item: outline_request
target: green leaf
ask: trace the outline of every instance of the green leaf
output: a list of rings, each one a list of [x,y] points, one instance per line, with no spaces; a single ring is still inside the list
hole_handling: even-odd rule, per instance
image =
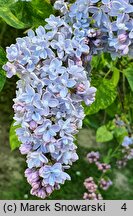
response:
[[[15,3],[13,8],[11,8],[12,13],[22,22],[28,25],[29,27],[36,28],[41,25],[45,25],[45,19],[50,16],[49,15],[53,13],[53,8],[51,4],[50,5],[50,0],[34,0],[30,2],[24,2],[18,1],[16,4]]]
[[[13,27],[18,29],[22,29],[27,27],[27,24],[25,24],[18,19],[11,11],[10,8],[9,8],[5,6],[6,7],[0,7],[0,17],[9,25]]]
[[[99,127],[99,122],[96,120],[99,120],[95,117],[97,116],[86,116],[83,121],[84,126],[89,126],[96,129]]]
[[[4,70],[2,68],[3,64],[5,64],[7,60],[6,58],[6,54],[2,47],[0,47],[0,92],[3,88],[6,80],[6,76]]]
[[[117,114],[121,115],[122,110],[122,106],[120,102],[118,96],[115,101],[108,107],[107,106],[106,111],[109,116],[114,117],[116,113]]]
[[[19,125],[15,126],[13,125],[14,123],[14,121],[11,125],[10,130],[9,138],[11,150],[14,150],[19,147],[21,143],[20,142],[18,139],[17,135],[16,134],[16,129],[21,127]]]
[[[92,68],[98,71],[101,71],[99,70],[103,71],[108,68],[109,70],[110,66],[111,61],[112,63],[110,55],[103,53],[102,54],[95,56],[93,56],[91,63]]]
[[[122,72],[125,74],[125,75],[127,79],[131,89],[133,92],[133,67],[130,67],[126,69]]]
[[[89,107],[85,106],[85,114],[88,115],[94,114],[98,112],[100,110],[106,109],[109,106],[113,103],[116,98],[117,94],[116,88],[110,80],[102,79],[100,81],[101,84],[97,87],[96,98],[94,103]]]
[[[33,0],[30,2],[26,2],[19,1],[15,3],[15,1],[11,0],[4,0],[3,2],[0,0],[0,17],[9,25],[17,29],[21,29],[33,27],[37,27],[40,25],[44,25],[45,23],[45,18],[49,17],[49,15],[53,13],[53,9],[51,3],[50,5],[50,0]]]
[[[14,3],[16,1],[14,0],[0,0],[0,7],[4,7],[5,5],[8,6]]]
[[[44,23],[45,18],[49,17],[53,12],[53,8],[50,2],[50,0],[35,0],[31,2],[33,10],[33,22],[37,24],[37,23],[40,24],[40,23],[37,22],[41,22],[43,21]]]
[[[96,141],[99,142],[107,142],[112,140],[113,138],[113,134],[109,131],[108,131],[106,126],[104,125],[100,127],[99,127],[96,133]]]

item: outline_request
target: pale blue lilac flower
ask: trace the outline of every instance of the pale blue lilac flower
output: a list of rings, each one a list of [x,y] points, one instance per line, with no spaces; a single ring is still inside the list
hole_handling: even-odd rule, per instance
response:
[[[54,5],[54,7],[56,10],[60,10],[62,14],[65,14],[68,10],[68,3],[66,2],[63,1],[65,0],[57,0]]]
[[[7,73],[7,77],[10,78],[14,75],[16,74],[16,69],[15,65],[9,62],[7,62],[3,67],[3,68]]]
[[[112,0],[111,3],[111,8],[110,15],[112,16],[116,16],[122,13],[129,13],[133,12],[133,6],[131,4],[130,5],[128,1],[122,0]]]
[[[45,116],[48,116],[50,111],[48,110],[53,107],[57,107],[59,103],[59,101],[57,99],[53,98],[51,93],[49,92],[45,92],[42,96],[42,101],[43,111]]]
[[[76,147],[74,144],[74,136],[82,126],[82,121],[85,115],[81,104],[83,100],[87,105],[91,105],[95,99],[96,88],[90,86],[90,82],[87,77],[87,73],[89,69],[89,64],[93,55],[99,54],[103,51],[110,52],[113,57],[129,54],[132,55],[133,51],[132,35],[133,23],[130,13],[133,7],[128,0],[101,0],[78,0],[74,3],[68,6],[68,4],[62,0],[58,0],[55,4],[55,8],[60,10],[64,15],[56,17],[53,15],[46,19],[47,24],[44,26],[39,26],[35,31],[31,30],[28,31],[28,36],[16,39],[16,43],[7,48],[7,55],[8,61],[3,67],[7,73],[7,77],[11,77],[16,74],[21,78],[17,83],[17,90],[13,108],[15,112],[14,118],[17,124],[21,126],[16,132],[21,143],[20,151],[24,154],[27,154],[27,161],[29,169],[26,172],[27,181],[32,185],[31,194],[44,198],[50,194],[56,189],[59,189],[61,184],[66,180],[71,178],[64,172],[64,165],[70,165],[79,158],[76,153]],[[107,164],[96,163],[99,169],[105,171],[110,168]],[[93,197],[97,198],[98,194]]]
[[[43,166],[39,171],[39,175],[44,178],[43,179],[44,184],[47,184],[51,186],[54,186],[56,183],[63,184],[66,179],[69,180],[70,180],[70,176],[62,170],[62,166],[61,163],[56,163],[52,166],[48,165]]]
[[[43,124],[42,125],[37,127],[34,132],[36,136],[37,135],[41,135],[43,138],[43,139],[46,143],[51,141],[52,137],[56,136],[57,132],[59,132],[60,128],[60,126],[56,124],[52,125],[52,122],[49,120],[45,120]]]
[[[131,137],[125,136],[123,140],[122,145],[123,147],[127,147],[133,144],[133,138]]]
[[[39,152],[35,151],[37,152],[32,152],[28,153],[27,158],[27,163],[29,168],[37,167],[35,168],[40,167],[44,164],[47,164],[48,163],[48,159],[41,153],[43,152]]]

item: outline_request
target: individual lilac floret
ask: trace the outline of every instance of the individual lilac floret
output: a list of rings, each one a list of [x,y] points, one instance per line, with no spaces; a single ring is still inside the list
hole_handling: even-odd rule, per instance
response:
[[[108,171],[111,167],[109,164],[104,163],[96,162],[96,164],[98,168],[98,170],[102,171],[104,173]]]
[[[32,144],[30,143],[24,143],[23,145],[22,143],[19,149],[22,155],[23,154],[24,155],[29,153],[32,149]]]
[[[123,141],[122,144],[123,147],[128,147],[133,144],[133,138],[131,137],[125,136]]]
[[[40,167],[44,164],[47,164],[48,162],[48,158],[47,160],[46,156],[43,155],[42,152],[30,152],[29,154],[28,152],[27,159],[27,163],[29,168],[37,167],[35,168]]]
[[[60,184],[64,184],[64,183],[66,179],[69,180],[71,179],[69,175],[63,171],[62,165],[60,163],[56,163],[52,166],[46,165],[42,167],[39,171],[39,174],[42,178],[43,176],[43,182],[44,184],[48,184],[52,186],[53,186],[57,183]]]
[[[112,181],[110,180],[106,180],[103,178],[102,178],[99,183],[101,188],[104,190],[108,190],[108,188],[112,185]]]
[[[103,199],[100,193],[98,193],[97,188],[98,190],[98,185],[96,185],[93,179],[93,177],[90,177],[86,179],[84,183],[84,185],[88,191],[88,193],[84,193],[83,199],[88,200],[99,200]]]
[[[68,11],[68,3],[63,0],[57,0],[54,5],[54,7],[56,10],[60,10],[62,14],[66,14]]]
[[[14,75],[16,74],[16,69],[15,65],[9,62],[7,62],[3,67],[3,68],[7,73],[7,77],[10,78]]]
[[[99,152],[92,152],[94,151],[91,152],[87,154],[87,158],[89,162],[90,163],[94,163],[98,161],[100,157],[100,156]]]

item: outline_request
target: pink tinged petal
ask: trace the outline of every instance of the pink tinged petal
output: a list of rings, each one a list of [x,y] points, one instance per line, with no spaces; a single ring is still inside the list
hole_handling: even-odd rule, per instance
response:
[[[45,191],[42,189],[41,188],[38,192],[37,196],[43,199],[47,197],[45,196],[47,196]]]
[[[32,188],[35,190],[39,188],[40,186],[40,184],[35,182],[32,183]]]
[[[48,186],[46,188],[46,192],[49,194],[51,194],[53,191],[52,187]]]
[[[127,45],[123,51],[123,54],[126,55],[127,55],[129,51],[129,47]]]
[[[37,127],[37,123],[35,121],[31,121],[29,124],[29,126],[31,130],[35,130]]]

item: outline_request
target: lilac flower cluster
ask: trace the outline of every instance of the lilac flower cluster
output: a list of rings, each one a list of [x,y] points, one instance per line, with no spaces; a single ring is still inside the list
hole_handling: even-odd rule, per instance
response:
[[[99,152],[95,152],[93,151],[87,154],[87,158],[90,164],[91,163],[95,163],[99,160],[100,156]]]
[[[97,162],[96,163],[96,164],[98,168],[98,170],[102,171],[104,173],[108,171],[111,167],[111,165],[105,163]]]
[[[67,24],[63,18],[52,15],[47,20],[46,18],[47,23],[45,27],[39,26],[36,31],[30,30],[28,32],[28,36],[16,39],[16,43],[6,48],[8,61],[3,67],[7,73],[7,77],[11,78],[13,75],[17,74],[20,79],[17,83],[17,90],[13,108],[14,108],[15,114],[14,119],[16,124],[22,126],[16,130],[16,132],[21,143],[20,149],[21,153],[27,155],[27,162],[28,168],[25,173],[27,180],[32,187],[31,194],[44,198],[52,193],[52,190],[59,189],[60,184],[64,184],[65,180],[70,180],[70,176],[64,171],[78,159],[76,152],[76,146],[74,143],[75,135],[82,126],[82,121],[85,115],[81,102],[84,101],[88,106],[92,104],[95,98],[96,89],[91,87],[84,68],[77,57],[77,53],[80,51],[80,55],[88,50],[86,45],[86,50],[81,50],[81,46],[78,42],[74,45],[73,40],[73,32],[71,27]]]
[[[102,200],[103,199],[101,195],[97,190],[98,187],[95,183],[92,177],[90,177],[86,179],[84,183],[84,185],[88,191],[88,193],[84,193],[83,199],[88,200]]]
[[[132,17],[133,11],[133,0],[77,0],[74,4],[70,5],[62,0],[57,0],[55,4],[55,8],[61,11],[61,13],[65,14],[65,20],[70,23],[73,27],[74,31],[74,35],[73,42],[78,41],[83,49],[87,51],[86,45],[90,46],[89,47],[89,56],[84,56],[85,59],[91,59],[90,56],[97,54],[102,51],[111,53],[113,58],[118,57],[129,54],[129,55],[133,56],[133,15]],[[76,56],[80,55],[80,51],[79,49]]]
[[[122,145],[123,147],[127,148],[131,145],[133,145],[133,137],[125,136],[123,140]]]
[[[99,152],[95,152],[93,151],[87,154],[87,161],[88,159],[89,163],[93,163],[97,166],[98,170],[102,171],[104,173],[110,169],[112,167],[108,164],[104,163],[102,163],[99,161],[100,157],[100,153]]]
[[[59,188],[60,184],[64,184],[65,180],[70,180],[70,176],[65,171],[72,163],[78,159],[76,152],[76,147],[74,143],[75,135],[82,126],[82,121],[85,115],[81,103],[83,102],[89,106],[94,102],[96,89],[90,86],[90,82],[87,78],[87,72],[92,55],[97,54],[102,51],[111,52],[113,57],[124,55],[128,53],[132,56],[133,50],[132,42],[133,38],[133,23],[131,14],[133,11],[133,7],[128,0],[101,0],[77,0],[74,4],[70,5],[62,0],[58,0],[55,4],[54,8],[60,10],[63,15],[56,17],[53,15],[46,19],[46,27],[40,26],[34,31],[29,29],[28,36],[16,39],[16,43],[7,48],[7,54],[8,62],[2,67],[7,73],[7,77],[10,78],[14,75],[18,75],[20,79],[17,83],[17,91],[13,106],[15,113],[14,119],[16,123],[22,126],[16,132],[22,144],[20,148],[21,153],[27,155],[27,162],[28,168],[25,173],[28,181],[32,187],[31,193],[42,198],[52,193],[53,190]],[[99,170],[105,171],[109,168],[104,164],[99,164],[96,160]]]
[[[103,178],[98,182],[100,183],[100,187],[104,190],[108,190],[108,188],[112,185],[112,181],[110,179],[106,180]]]
[[[102,171],[102,176],[101,178],[97,180],[97,185],[94,181],[93,177],[88,177],[90,178],[85,179],[84,185],[88,191],[88,193],[84,193],[83,198],[83,199],[90,200],[99,200],[103,199],[101,194],[99,192],[99,188],[106,190],[112,185],[112,181],[107,177],[103,177],[105,174],[111,167],[109,164],[103,163],[102,164],[99,160],[100,158],[100,154],[101,153],[92,151],[93,152],[88,153],[87,156],[88,161],[92,164],[92,163],[96,165],[98,169],[98,170]]]

